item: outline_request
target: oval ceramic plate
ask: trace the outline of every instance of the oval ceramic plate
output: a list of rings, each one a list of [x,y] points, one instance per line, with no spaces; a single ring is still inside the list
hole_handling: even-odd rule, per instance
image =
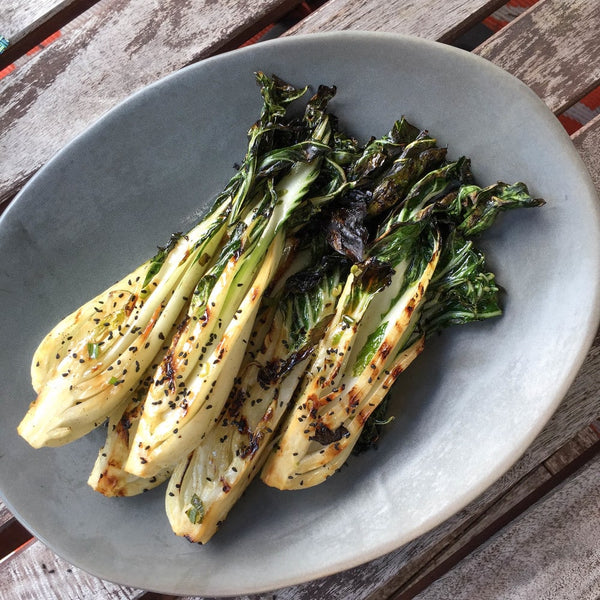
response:
[[[122,103],[62,151],[34,177],[3,216],[0,225],[1,371],[0,488],[9,508],[36,535],[65,559],[100,577],[130,586],[176,594],[229,595],[272,589],[330,574],[385,554],[435,526],[472,500],[514,463],[553,413],[581,364],[598,324],[598,277],[600,252],[595,191],[562,126],[527,87],[491,64],[462,51],[416,39],[374,33],[332,33],[266,42],[201,62],[155,84]],[[274,73],[295,84],[335,84],[339,91],[330,108],[356,136],[383,135],[401,115],[432,132],[453,156],[470,155],[479,183],[523,180],[548,203],[544,208],[506,214],[485,239],[491,266],[507,293],[504,316],[495,322],[449,330],[430,345],[394,388],[391,410],[395,417],[377,451],[352,459],[346,468],[320,487],[296,492],[280,492],[254,482],[211,543],[201,547],[172,535],[164,512],[163,487],[133,499],[104,499],[85,484],[104,435],[100,430],[64,448],[32,450],[15,432],[33,395],[29,379],[29,359],[44,334],[62,317],[146,259],[175,231],[186,230],[228,180],[245,149],[247,128],[256,119],[261,103],[252,72]]]

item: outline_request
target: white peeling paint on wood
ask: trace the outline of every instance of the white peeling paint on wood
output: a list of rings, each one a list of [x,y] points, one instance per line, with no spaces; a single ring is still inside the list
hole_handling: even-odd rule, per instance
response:
[[[476,15],[481,18],[493,12],[495,8],[502,4],[502,0],[456,0],[452,2],[445,0],[438,0],[426,2],[422,0],[392,0],[383,4],[378,0],[331,0],[289,31],[292,33],[308,33],[318,31],[347,30],[361,30],[384,31],[407,34],[436,40],[449,38],[455,30],[464,28],[465,21]]]
[[[10,196],[15,182],[24,181],[62,147],[106,112],[135,91],[180,68],[212,53],[253,23],[284,5],[290,4],[290,0],[256,0],[245,2],[237,0],[190,0],[168,3],[157,0],[102,0],[84,15],[85,21],[76,31],[70,31],[45,49],[35,58],[0,81],[0,148],[4,165],[0,175],[0,199]]]
[[[562,112],[600,82],[600,62],[598,58],[600,51],[600,7],[598,1],[582,0],[542,0],[538,4],[481,45],[475,52],[507,70],[530,86],[548,105],[555,112]]]
[[[600,456],[575,476],[538,503],[422,593],[415,598],[419,600],[438,600],[443,597],[458,600],[492,600],[509,598],[513,600],[597,600],[600,589],[600,543],[598,537],[598,524],[600,517],[600,496],[598,492],[600,477]]]
[[[17,556],[0,563],[0,597],[4,600],[30,600],[34,599],[55,600],[98,600],[102,599],[119,600],[134,600],[141,595],[142,591],[116,585],[96,578],[72,566],[60,558],[38,541],[33,541],[20,551]]]
[[[12,515],[11,514],[1,501],[0,502],[0,529],[13,519]]]
[[[49,14],[54,14],[58,10],[66,5],[73,4],[74,0],[37,0],[33,1],[13,0],[3,0],[0,4],[0,34],[11,41],[22,37],[22,32],[30,30],[32,25],[44,19]]]

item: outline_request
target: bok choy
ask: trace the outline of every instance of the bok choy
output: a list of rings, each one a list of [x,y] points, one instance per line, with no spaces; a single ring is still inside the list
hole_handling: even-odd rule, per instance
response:
[[[107,496],[132,496],[166,483],[166,513],[175,534],[206,544],[255,478],[281,490],[315,486],[335,474],[351,455],[372,443],[373,433],[385,419],[390,389],[423,350],[429,337],[447,327],[501,316],[501,291],[477,241],[503,211],[543,205],[521,182],[478,186],[466,156],[454,160],[429,132],[400,117],[385,134],[362,142],[346,132],[332,110],[336,87],[320,86],[297,111],[292,109],[309,90],[260,73],[255,74],[262,98],[262,110],[249,130],[244,160],[206,214],[187,234],[176,233],[153,257],[57,324],[37,347],[30,370],[36,397],[17,430],[34,448],[67,444],[106,423],[106,440],[89,475],[89,486]]]
[[[302,271],[288,280],[285,293],[279,301],[271,326],[258,353],[249,354],[237,377],[225,407],[216,424],[204,438],[196,449],[177,465],[167,487],[166,510],[174,532],[196,542],[206,542],[216,531],[233,505],[259,471],[282,418],[285,414],[298,382],[306,368],[312,354],[335,311],[336,304],[348,266],[338,259],[330,259],[313,268]],[[196,510],[202,506],[202,519]]]

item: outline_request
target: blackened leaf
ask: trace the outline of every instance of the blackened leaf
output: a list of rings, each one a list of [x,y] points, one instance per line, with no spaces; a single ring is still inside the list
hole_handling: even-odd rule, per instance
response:
[[[463,221],[458,225],[458,229],[466,236],[470,237],[478,235],[492,225],[500,212],[522,207],[534,207],[541,206],[545,203],[543,199],[535,198],[530,195],[526,185],[521,182],[509,185],[502,182],[482,189],[475,186],[464,187],[459,194],[458,200],[462,214]]]
[[[349,431],[341,424],[336,430],[332,430],[322,423],[318,423],[316,426],[314,435],[309,437],[310,441],[315,441],[323,445],[329,445],[342,439],[349,436]]]
[[[363,292],[372,293],[377,293],[391,284],[391,278],[394,272],[389,263],[381,261],[375,257],[371,257],[359,265],[352,266],[352,271],[355,277],[355,281]]]
[[[361,262],[364,258],[364,247],[368,237],[368,232],[364,223],[367,212],[365,199],[358,197],[355,192],[355,198],[337,209],[333,212],[327,227],[327,241],[337,252],[348,257],[354,262]]]
[[[292,370],[294,366],[308,357],[313,350],[313,346],[307,346],[297,351],[292,353],[285,359],[274,360],[266,363],[259,371],[257,375],[257,382],[265,389],[267,389],[275,384]]]
[[[324,256],[316,267],[308,268],[293,274],[286,281],[286,293],[289,295],[308,293],[313,290],[322,283],[324,275],[346,268],[348,263],[343,257],[331,254]]]

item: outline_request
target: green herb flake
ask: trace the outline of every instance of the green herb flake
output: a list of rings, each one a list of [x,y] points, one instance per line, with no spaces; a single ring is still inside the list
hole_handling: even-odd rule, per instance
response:
[[[193,494],[191,501],[191,507],[185,512],[188,518],[192,524],[201,524],[205,515],[205,509],[203,503],[201,499],[197,494]]]
[[[113,376],[113,377],[110,378],[109,383],[109,384],[117,386],[115,385],[117,385],[121,382],[118,378]]]
[[[88,343],[87,345],[87,349],[88,355],[90,359],[94,359],[98,358],[100,348],[98,343]]]
[[[382,342],[384,341],[388,324],[387,322],[382,322],[376,330],[369,335],[365,344],[360,351],[353,369],[353,375],[356,376],[365,370],[375,355]]]

